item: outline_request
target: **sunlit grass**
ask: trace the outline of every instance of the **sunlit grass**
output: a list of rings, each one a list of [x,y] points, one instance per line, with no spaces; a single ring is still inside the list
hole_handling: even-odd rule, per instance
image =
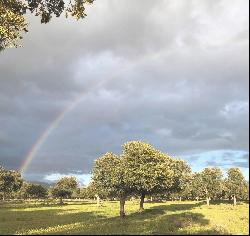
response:
[[[36,204],[0,204],[0,234],[248,234],[249,229],[248,225],[249,219],[248,215],[249,209],[249,205],[245,203],[240,204],[235,207],[229,204],[224,203],[208,206],[200,202],[178,202],[156,203],[146,203],[144,212],[138,213],[138,203],[126,202],[126,210],[127,216],[123,221],[118,217],[119,213],[119,206],[118,202],[104,202],[100,208],[93,202],[72,203],[61,206],[57,205],[47,206]]]

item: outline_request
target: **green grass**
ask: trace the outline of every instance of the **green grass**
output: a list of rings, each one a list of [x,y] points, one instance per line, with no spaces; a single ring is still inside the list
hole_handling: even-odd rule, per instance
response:
[[[123,221],[118,217],[119,211],[119,206],[118,202],[104,202],[102,207],[98,207],[92,202],[72,203],[62,206],[46,206],[31,204],[0,204],[0,234],[146,234],[148,235],[169,234],[249,234],[249,219],[248,215],[249,209],[249,205],[245,203],[241,203],[235,207],[229,204],[224,203],[207,206],[200,202],[181,202],[153,203],[146,203],[144,212],[138,213],[138,203],[133,203],[129,201],[125,203],[127,216]]]

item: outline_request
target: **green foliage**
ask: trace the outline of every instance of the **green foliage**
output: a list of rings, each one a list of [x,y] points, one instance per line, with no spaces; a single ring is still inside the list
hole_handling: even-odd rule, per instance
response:
[[[70,15],[78,20],[82,18],[86,17],[85,8],[86,4],[91,4],[95,1],[93,0],[75,0],[73,1],[71,0],[69,5],[66,10],[66,15],[67,17],[69,13]]]
[[[44,186],[38,184],[24,183],[19,191],[17,195],[19,198],[26,199],[42,199],[47,197],[48,193],[47,189],[43,187]]]
[[[132,188],[134,193],[141,195],[157,193],[163,192],[172,187],[174,180],[174,170],[170,168],[173,161],[168,155],[161,153],[150,145],[139,141],[133,141],[127,143],[123,145],[123,153],[122,157],[126,165],[128,181],[129,186]]]
[[[200,184],[202,189],[202,195],[207,198],[218,199],[218,196],[220,196],[222,191],[222,179],[223,175],[221,169],[216,167],[212,168],[205,168],[201,173],[200,180],[201,180]]]
[[[77,189],[74,189],[71,195],[71,198],[74,199],[81,198],[81,189],[79,188],[75,188]]]
[[[224,193],[224,187],[222,171],[218,168],[205,168],[204,170],[198,173],[191,174],[193,173],[189,172],[189,174],[183,175],[187,177],[185,180],[187,184],[183,186],[185,186],[181,192],[185,199],[203,199],[205,198],[210,199],[214,199],[214,200],[222,198]]]
[[[192,173],[190,166],[188,165],[186,161],[179,159],[175,159],[171,164],[170,168],[174,171],[174,175],[173,184],[170,190],[170,192],[174,193],[178,193],[180,197],[183,195],[187,197],[188,197],[189,194],[188,193],[191,179]]]
[[[78,20],[85,17],[86,15],[85,10],[86,4],[92,4],[94,0],[72,0],[68,1],[62,0],[25,0],[26,2],[26,9],[33,13],[33,11],[37,17],[38,15],[41,19],[41,23],[48,23],[51,19],[53,16],[60,17],[63,12],[65,11],[66,17],[71,16],[77,19]],[[65,3],[70,2],[67,4]]]
[[[11,195],[17,192],[21,187],[23,183],[20,173],[17,172],[12,170],[6,170],[1,167],[0,168],[0,193],[2,194],[2,198],[11,197]]]
[[[131,181],[129,179],[130,175],[128,174],[129,170],[126,163],[124,158],[117,156],[112,153],[106,153],[105,155],[96,160],[93,169],[93,182],[97,191],[97,195],[104,194],[108,197],[113,198],[111,197],[116,197],[120,199],[120,217],[123,218],[125,217],[125,203],[126,199],[129,195],[133,193],[133,189],[131,185],[130,186]]]
[[[59,199],[66,198],[71,198],[71,197],[75,190],[76,192],[77,190],[78,184],[75,177],[62,177],[50,190],[50,195],[55,198],[61,198]]]
[[[87,188],[85,187],[81,188],[80,187],[79,191],[77,195],[78,198],[83,199],[88,199]]]
[[[169,192],[184,191],[189,179],[189,175],[191,175],[191,170],[187,163],[181,160],[176,160],[154,148],[149,144],[139,141],[126,142],[122,147],[122,156],[117,156],[112,153],[108,153],[98,159],[95,163],[93,170],[93,182],[95,185],[97,193],[111,197],[116,197],[124,200],[121,203],[121,208],[123,208],[125,203],[125,198],[131,195],[140,196],[141,200],[140,205],[140,209],[143,209],[144,200],[146,195],[151,195]]]
[[[18,0],[0,0],[0,51],[5,48],[13,47],[17,47],[20,43],[20,39],[22,39],[22,32],[26,32],[27,23],[26,23],[23,15],[25,11],[25,6],[22,1]]]
[[[202,174],[200,173],[194,173],[191,178],[190,191],[190,193],[193,199],[203,198],[207,196],[205,196],[204,184],[202,184],[203,179],[202,178]]]
[[[239,199],[247,199],[248,197],[248,185],[242,173],[239,168],[230,168],[227,173],[227,177],[225,181],[226,193],[229,198],[231,198],[234,196],[238,198]]]
[[[129,184],[130,182],[128,178],[128,170],[124,161],[124,159],[111,153],[107,153],[95,161],[93,169],[93,182],[95,186],[96,190],[98,194],[104,194],[110,197],[125,197],[129,196],[132,192],[132,188]]]
[[[0,0],[0,51],[6,48],[16,47],[20,46],[20,39],[22,39],[22,34],[27,31],[27,23],[25,19],[24,15],[29,12],[33,13],[41,18],[41,23],[47,23],[51,20],[53,16],[59,17],[64,11],[66,16],[66,17],[71,16],[78,20],[86,16],[85,10],[86,4],[92,4],[94,0],[70,0],[68,4],[64,4],[69,1],[63,0]]]

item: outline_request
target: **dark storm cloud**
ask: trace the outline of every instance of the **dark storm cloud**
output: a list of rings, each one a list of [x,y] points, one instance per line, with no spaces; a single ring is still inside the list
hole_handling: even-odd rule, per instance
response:
[[[249,58],[247,52],[249,48],[248,1],[219,1],[137,0],[128,5],[128,0],[96,0],[94,4],[88,8],[88,17],[82,21],[55,19],[48,25],[39,25],[39,19],[30,16],[30,33],[25,35],[24,48],[5,50],[0,56],[0,163],[9,168],[18,168],[35,142],[53,120],[79,96],[83,99],[74,110],[67,115],[42,146],[31,164],[27,174],[34,177],[54,173],[74,173],[78,171],[89,173],[94,159],[108,151],[119,153],[121,144],[129,140],[139,139],[151,143],[162,150],[173,155],[188,156],[187,160],[194,165],[202,161],[203,153],[218,150],[225,150],[217,163],[219,167],[225,161],[229,164],[246,167],[247,156],[243,162],[234,151],[249,152],[248,119],[249,113],[248,66]],[[210,160],[206,159],[206,164],[212,164]]]

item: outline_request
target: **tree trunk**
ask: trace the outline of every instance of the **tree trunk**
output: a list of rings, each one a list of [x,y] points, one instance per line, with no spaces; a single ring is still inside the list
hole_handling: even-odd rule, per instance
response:
[[[207,189],[205,190],[206,194],[207,197],[206,198],[207,204],[209,207],[210,203],[210,197],[208,197],[208,190]]]
[[[100,199],[99,195],[95,195],[96,197],[97,206],[99,207],[100,205]]]
[[[180,197],[179,199],[180,203],[182,201],[182,197]]]
[[[63,205],[63,200],[64,199],[60,198],[60,205]]]
[[[145,193],[141,194],[140,201],[140,209],[138,210],[143,211],[144,209],[144,204],[145,198],[145,194],[143,194]]]
[[[208,207],[210,204],[210,198],[208,197],[206,199]]]
[[[237,203],[237,201],[235,194],[233,198],[234,204],[235,207]]]
[[[151,195],[151,202],[153,202],[153,197]]]
[[[120,217],[123,218],[125,217],[125,197],[121,197],[120,200]]]

